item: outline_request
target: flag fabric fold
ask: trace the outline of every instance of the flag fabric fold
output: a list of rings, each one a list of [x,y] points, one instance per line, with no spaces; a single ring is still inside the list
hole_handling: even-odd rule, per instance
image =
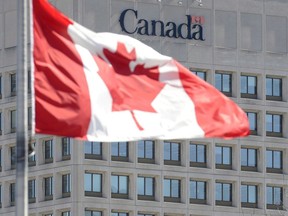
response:
[[[137,40],[128,36],[110,33],[94,33],[63,15],[45,0],[33,0],[33,28],[32,41],[35,113],[35,132],[40,133],[72,137],[94,141],[127,141],[145,139],[186,139],[208,137],[231,138],[249,135],[249,126],[246,114],[231,100],[225,96],[212,86],[199,78],[172,58],[161,54]]]

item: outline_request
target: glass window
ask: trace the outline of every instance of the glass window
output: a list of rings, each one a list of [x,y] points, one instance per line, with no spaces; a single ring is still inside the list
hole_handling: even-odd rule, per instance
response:
[[[62,212],[61,215],[62,216],[71,216],[71,212],[69,211],[64,211],[66,212]]]
[[[200,202],[199,201],[204,201],[203,203],[207,202],[206,201],[206,183],[207,182],[203,181],[190,180],[190,202],[192,203],[202,203]],[[198,199],[198,202],[197,201]]]
[[[10,86],[11,84],[10,88],[11,92],[11,96],[15,96],[16,94],[16,74],[14,73],[15,74],[10,74]]]
[[[222,168],[231,169],[232,167],[232,149],[231,147],[223,146],[216,146],[215,151],[216,149],[216,168]]]
[[[31,130],[32,126],[32,107],[28,107],[28,129]]]
[[[278,172],[277,170],[281,170],[279,171],[282,172],[282,151],[276,150],[271,150],[267,149],[266,152],[266,167],[268,172]],[[276,170],[274,170],[275,168]]]
[[[0,111],[0,135],[2,135],[2,113]]]
[[[85,189],[85,195],[88,196],[102,196],[102,174],[96,173],[90,173],[86,172],[84,177]]]
[[[66,137],[64,138],[62,138],[62,156],[66,157],[67,156],[69,157],[71,154],[71,149],[70,138]]]
[[[16,164],[16,147],[14,146],[12,147],[10,147],[11,158],[10,159],[11,165],[11,169],[14,169]]]
[[[283,198],[283,194],[282,187],[272,186],[267,186],[266,189],[266,200],[267,208],[276,208],[278,209],[281,204],[282,206]]]
[[[246,112],[249,122],[250,132],[250,134],[252,134],[256,135],[257,133],[256,134],[257,130],[257,113],[255,112]]]
[[[2,98],[2,76],[0,76],[0,98]]]
[[[220,73],[216,73],[215,76],[215,85],[217,89],[223,93],[228,96],[232,96],[232,90],[231,86],[232,82],[232,75],[230,74]]]
[[[36,164],[36,152],[35,150],[35,154],[28,157],[29,166],[35,166]],[[35,149],[35,142],[30,145],[34,148],[32,149]]]
[[[192,71],[192,73],[193,73],[202,79],[206,81],[206,72],[200,71]]]
[[[164,145],[164,164],[169,165],[180,165],[180,143],[172,142],[166,142],[165,140]]]
[[[36,197],[36,192],[35,179],[31,179],[33,180],[29,180],[28,183],[28,198],[29,200],[37,198]]]
[[[85,210],[85,216],[102,216],[102,212],[100,211]]]
[[[12,133],[16,131],[16,110],[11,110],[10,113],[11,123],[10,121],[11,125],[10,124],[11,127],[11,131]]]
[[[255,76],[241,75],[241,97],[250,98],[257,98],[257,77]]]
[[[191,142],[190,147],[190,166],[206,166],[206,145],[200,144],[192,144]]]
[[[266,116],[266,135],[273,136],[277,136],[277,134],[281,136],[282,136],[282,115],[278,114],[273,114],[267,113]]]
[[[15,183],[11,183],[10,186],[10,204],[13,205],[14,205],[15,201],[15,185],[16,187]]]
[[[129,213],[121,212],[111,212],[111,216],[129,216]]]
[[[85,210],[85,216],[102,216],[102,212],[100,211]]]
[[[245,203],[256,204],[257,202],[257,186],[255,185],[248,185],[242,184],[241,187],[241,200],[242,204],[246,205],[245,206],[245,207],[249,207],[249,206],[244,204]],[[251,207],[256,207],[252,205]]]
[[[45,193],[45,197],[48,197],[53,196],[53,178],[52,176],[50,177],[44,178],[44,183]]]
[[[148,162],[149,164],[149,162],[153,163],[154,161],[154,150],[155,146],[154,141],[148,140],[140,140],[142,141],[138,141],[138,162],[144,162],[142,163]]]
[[[249,148],[241,148],[241,166],[244,167],[255,167],[256,169],[257,165],[257,149]]]
[[[112,142],[112,151],[111,149],[112,155],[112,160],[128,161],[128,142]]]
[[[85,141],[84,146],[85,144],[84,150],[86,160],[87,159],[102,159],[102,144],[101,142],[97,142]]]
[[[128,184],[129,177],[128,176],[120,175],[112,175],[111,178],[111,187],[112,197],[117,198],[115,197],[122,198],[128,198],[129,189]],[[119,195],[121,196],[117,196],[117,194]]]
[[[180,190],[181,192],[180,180],[176,179],[171,179],[165,178],[164,181],[163,187],[164,197],[164,201],[170,201],[179,202],[180,200],[181,195]]]
[[[137,180],[138,196],[139,199],[144,198],[143,196],[154,197],[154,178],[152,177],[148,177],[138,176]]]
[[[282,80],[283,79],[279,78],[266,77],[266,99],[271,100],[282,100]]]
[[[0,185],[0,208],[2,208],[2,185]]]
[[[217,182],[216,185],[216,205],[232,205],[232,184],[230,183],[223,183]]]
[[[71,191],[71,174],[70,173],[62,175],[62,192],[63,194],[68,193],[72,192]]]
[[[45,153],[44,155],[46,164],[48,162],[52,162],[53,160],[53,144],[52,140],[45,140],[44,142]]]

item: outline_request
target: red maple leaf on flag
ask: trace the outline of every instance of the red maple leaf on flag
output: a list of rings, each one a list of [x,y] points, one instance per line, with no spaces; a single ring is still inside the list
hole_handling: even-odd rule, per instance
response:
[[[134,110],[149,112],[156,112],[154,108],[151,105],[152,102],[162,89],[165,84],[158,81],[159,79],[159,72],[158,67],[146,68],[140,64],[136,65],[132,72],[130,68],[130,63],[136,60],[136,52],[134,47],[129,53],[123,43],[118,42],[117,48],[116,52],[112,52],[108,49],[104,49],[103,52],[110,64],[108,67],[106,62],[98,56],[93,56],[99,68],[99,74],[109,90],[112,98],[112,111],[130,111],[133,118],[138,128],[141,130],[143,129],[138,122],[134,114]]]

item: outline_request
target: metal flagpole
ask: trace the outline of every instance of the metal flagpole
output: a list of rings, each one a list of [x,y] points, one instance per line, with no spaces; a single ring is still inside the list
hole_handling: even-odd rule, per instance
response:
[[[16,144],[16,188],[15,192],[16,210],[16,216],[28,216],[28,152],[27,150],[28,146],[27,142],[28,138],[28,126],[27,95],[27,54],[27,0],[18,0],[18,6],[17,33],[17,99],[17,105]]]

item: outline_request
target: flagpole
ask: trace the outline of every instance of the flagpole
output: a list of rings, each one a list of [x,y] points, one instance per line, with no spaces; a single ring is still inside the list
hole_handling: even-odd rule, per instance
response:
[[[18,28],[17,37],[17,99],[17,105],[16,144],[16,187],[15,191],[16,210],[16,216],[28,216],[28,154],[27,149],[28,147],[27,142],[28,138],[27,109],[27,68],[27,0],[18,0],[18,15],[17,24]]]

